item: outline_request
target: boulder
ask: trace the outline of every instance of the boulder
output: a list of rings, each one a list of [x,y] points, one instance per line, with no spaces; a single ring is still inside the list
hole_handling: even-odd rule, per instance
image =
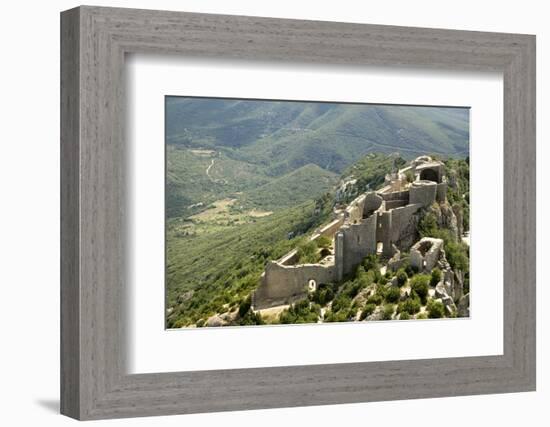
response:
[[[189,291],[183,293],[179,295],[178,294],[177,301],[180,305],[181,304],[188,300],[193,296],[194,292],[193,290],[189,290]]]
[[[207,319],[205,325],[209,327],[218,327],[226,325],[226,323],[222,317],[218,315],[214,315]]]

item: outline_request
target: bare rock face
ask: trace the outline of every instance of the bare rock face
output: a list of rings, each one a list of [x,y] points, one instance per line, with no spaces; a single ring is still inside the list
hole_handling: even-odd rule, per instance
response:
[[[454,279],[452,283],[453,287],[452,288],[452,295],[455,300],[456,300],[460,299],[463,295],[464,285],[464,273],[461,271],[455,271],[454,274]]]
[[[456,189],[458,184],[457,172],[456,171],[451,169],[452,170],[447,170],[446,172],[448,184],[450,188]]]
[[[461,207],[461,206],[455,204],[455,205],[452,206],[452,210],[456,218],[458,236],[462,236],[464,234],[463,223],[463,211]]]
[[[453,235],[456,239],[460,236],[458,233],[458,223],[457,218],[451,207],[448,202],[444,202],[446,203],[433,204],[429,207],[428,212],[434,215],[439,228],[445,228],[449,230]]]
[[[457,315],[460,317],[469,317],[470,313],[470,302],[469,293],[460,298],[457,308]]]
[[[435,287],[435,294],[436,298],[444,298],[449,297],[448,292],[447,294],[447,289],[443,281],[440,281]]]
[[[442,203],[441,206],[441,211],[442,219],[441,226],[445,227],[451,231],[455,238],[459,238],[461,235],[459,233],[457,217],[448,203]]]

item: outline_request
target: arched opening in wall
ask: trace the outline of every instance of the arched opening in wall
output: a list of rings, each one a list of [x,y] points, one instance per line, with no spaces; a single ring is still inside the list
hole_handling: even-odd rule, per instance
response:
[[[317,288],[317,285],[315,280],[314,279],[310,279],[308,282],[308,291],[311,292],[315,292]]]
[[[383,250],[383,242],[377,242],[376,247],[376,252],[378,255],[382,254]]]
[[[438,182],[438,173],[433,169],[425,169],[420,172],[420,180],[427,180],[435,182]]]

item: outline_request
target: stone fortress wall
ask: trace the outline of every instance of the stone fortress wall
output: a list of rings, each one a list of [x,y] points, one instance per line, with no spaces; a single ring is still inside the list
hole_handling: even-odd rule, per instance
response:
[[[421,156],[410,163],[407,167],[387,176],[383,188],[377,191],[364,193],[351,202],[343,212],[338,212],[335,219],[312,236],[310,240],[315,240],[322,235],[332,238],[334,251],[316,264],[296,264],[296,249],[290,252],[278,260],[269,262],[261,277],[259,286],[252,296],[252,306],[256,310],[292,303],[303,298],[319,284],[340,281],[347,275],[353,272],[367,255],[377,253],[389,259],[401,250],[408,250],[414,243],[418,235],[417,226],[418,219],[416,214],[420,209],[429,207],[435,202],[445,202],[447,185],[445,181],[443,162],[433,161],[429,156]],[[409,183],[406,177],[413,174],[414,181]]]

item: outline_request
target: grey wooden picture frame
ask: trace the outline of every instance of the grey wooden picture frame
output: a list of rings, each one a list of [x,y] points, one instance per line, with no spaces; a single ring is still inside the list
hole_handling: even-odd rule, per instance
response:
[[[310,21],[82,6],[61,13],[61,413],[81,420],[314,405],[526,391],[536,390],[535,266],[536,258],[535,181],[535,36],[527,35]],[[126,368],[125,288],[127,275],[125,209],[126,173],[124,60],[127,53],[175,54],[191,57],[253,59],[323,64],[411,66],[455,70],[490,70],[504,73],[504,219],[503,240],[504,260],[503,355],[492,356],[204,371],[127,375]]]

